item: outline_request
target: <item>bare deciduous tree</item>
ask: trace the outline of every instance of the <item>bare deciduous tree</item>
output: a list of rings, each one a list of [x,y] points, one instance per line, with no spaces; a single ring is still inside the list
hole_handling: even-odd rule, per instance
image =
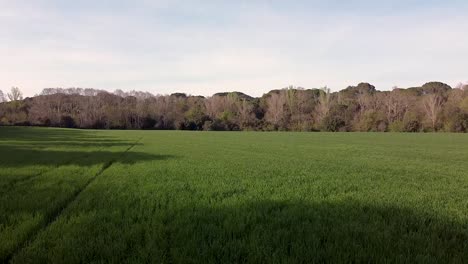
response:
[[[10,93],[8,93],[8,97],[10,100],[11,101],[16,101],[24,99],[21,91],[18,87],[12,87]]]
[[[331,105],[331,93],[329,88],[325,86],[326,87],[321,88],[321,90],[319,94],[318,101],[316,108],[317,116],[317,122],[321,124],[322,121],[328,113],[330,109]]]
[[[423,106],[427,116],[430,120],[432,124],[432,127],[434,131],[436,130],[436,126],[438,119],[439,114],[443,103],[443,99],[440,95],[436,94],[428,94],[423,97]]]
[[[382,101],[384,105],[386,117],[388,122],[391,123],[397,121],[401,121],[409,107],[409,102],[404,94],[398,88],[394,87],[391,91],[386,93]]]
[[[246,127],[254,121],[253,109],[253,105],[249,103],[246,99],[242,99],[237,102],[237,104],[239,119],[240,128],[242,129]]]
[[[7,101],[6,100],[6,98],[2,90],[0,90],[0,103]]]
[[[239,92],[219,93],[207,98],[200,96],[190,96],[180,93],[169,95],[153,95],[149,93],[134,91],[126,92],[117,90],[113,93],[87,88],[45,88],[40,95],[23,100],[21,92],[18,88],[14,87],[8,96],[12,102],[0,103],[0,124],[59,126],[87,128],[148,128],[161,129],[220,130],[273,129],[304,131],[320,128],[329,131],[347,130],[364,131],[422,131],[425,119],[435,131],[443,125],[444,131],[463,132],[468,131],[467,119],[468,115],[468,91],[464,89],[453,89],[444,83],[432,82],[419,87],[379,92],[371,84],[363,83],[332,93],[326,87],[320,90],[290,87],[280,90],[273,90],[259,98],[254,98]],[[5,94],[0,95],[0,101],[4,101]]]
[[[277,126],[279,125],[281,121],[284,116],[285,106],[286,102],[286,98],[282,92],[277,93],[275,92],[270,95],[267,99],[267,109],[265,117],[267,121]]]

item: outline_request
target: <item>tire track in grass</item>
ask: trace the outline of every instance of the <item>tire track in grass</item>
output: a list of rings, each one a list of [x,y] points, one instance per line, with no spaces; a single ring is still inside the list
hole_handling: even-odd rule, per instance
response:
[[[52,167],[53,168],[47,169],[46,169],[38,173],[34,174],[14,180],[7,184],[5,184],[5,190],[4,194],[9,192],[17,185],[35,178],[47,173],[51,172],[55,170],[64,166],[70,165],[73,161],[78,159],[79,160],[88,158],[91,154],[91,152],[88,153],[83,155],[79,157],[71,158],[67,160],[62,164],[57,164]],[[101,145],[97,150],[98,151],[103,150],[104,146]],[[139,143],[137,142],[133,144],[128,147],[131,148],[136,144]],[[44,150],[47,147],[43,147]]]
[[[72,193],[69,198],[65,200],[61,206],[59,206],[46,215],[39,225],[33,230],[31,232],[23,242],[5,258],[4,263],[10,263],[13,257],[23,249],[28,246],[29,243],[35,240],[39,233],[43,230],[47,229],[51,224],[57,220],[60,216],[78,197],[91,183],[105,171],[114,164],[117,160],[121,158],[133,148],[141,141],[143,137],[141,137],[125,150],[116,158],[108,161],[104,163],[99,171],[92,177],[86,181],[82,188],[79,189]]]
[[[5,189],[6,193],[10,191],[17,185],[45,174],[53,171],[64,166],[70,165],[74,160],[79,159],[79,160],[88,158],[91,154],[92,153],[87,153],[87,154],[77,157],[71,158],[67,160],[62,164],[57,164],[52,167],[53,168],[43,170],[38,173],[34,174],[14,180],[7,184]],[[96,150],[100,150],[104,148],[105,147],[100,147]]]

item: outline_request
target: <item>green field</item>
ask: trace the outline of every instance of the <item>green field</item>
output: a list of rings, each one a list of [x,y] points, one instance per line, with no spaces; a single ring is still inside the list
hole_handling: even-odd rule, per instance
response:
[[[241,263],[385,262],[454,263],[468,262],[468,134],[322,133],[204,132],[162,131],[105,131],[2,127],[0,134],[0,260],[15,263]]]

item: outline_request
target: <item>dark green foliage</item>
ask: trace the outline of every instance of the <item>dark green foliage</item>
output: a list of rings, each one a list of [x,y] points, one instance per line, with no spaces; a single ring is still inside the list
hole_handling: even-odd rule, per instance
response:
[[[404,131],[409,132],[419,132],[421,130],[421,126],[420,121],[412,119],[414,120],[410,120],[405,123]]]
[[[187,98],[187,95],[184,93],[173,93],[169,96],[173,97],[178,98]]]
[[[447,118],[447,122],[445,124],[445,130],[449,132],[467,132],[468,130],[468,113],[464,113],[456,112],[451,114],[451,116]]]
[[[371,94],[376,92],[375,86],[372,85],[368,83],[360,83],[356,86],[350,86],[340,92],[345,95],[353,97],[362,94]]]
[[[152,129],[156,126],[157,122],[158,121],[153,118],[148,116],[144,118],[142,124],[142,129]]]
[[[74,119],[70,116],[62,116],[61,119],[60,123],[60,127],[68,128],[72,128],[76,127],[76,125]]]
[[[348,129],[346,128],[347,124],[345,120],[347,120],[347,115],[349,107],[345,105],[340,104],[338,105],[334,105],[330,110],[327,116],[323,119],[322,124],[324,131],[335,132],[341,131],[345,131]]]
[[[229,96],[235,96],[241,99],[248,100],[252,100],[256,99],[248,95],[241,92],[222,92],[220,93],[216,93],[212,96],[222,96],[220,97]]]
[[[344,128],[346,124],[344,120],[339,116],[335,115],[329,115],[325,117],[323,121],[323,129],[326,131],[333,132],[337,132],[342,130],[342,128]]]
[[[183,125],[182,130],[203,130],[203,127],[206,121],[209,121],[210,119],[204,112],[202,108],[199,106],[195,106],[191,108],[185,113],[185,119]]]
[[[363,115],[360,119],[360,120],[357,124],[357,129],[355,129],[359,131],[370,132],[383,132],[387,131],[388,126],[387,122],[384,117],[377,112],[373,111],[368,111],[363,114]]]
[[[450,86],[444,83],[438,82],[428,82],[422,86],[422,90],[424,94],[439,94],[443,95],[445,94],[452,89]]]

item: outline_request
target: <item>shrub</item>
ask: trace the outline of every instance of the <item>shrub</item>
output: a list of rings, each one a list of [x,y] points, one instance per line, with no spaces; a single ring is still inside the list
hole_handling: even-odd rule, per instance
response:
[[[323,120],[322,124],[324,128],[325,131],[335,132],[340,131],[344,128],[346,124],[345,121],[338,116],[333,116],[327,115]]]
[[[62,116],[60,122],[60,127],[71,128],[77,127],[76,126],[76,124],[74,120],[71,116]]]
[[[389,126],[389,130],[392,132],[403,132],[405,131],[405,127],[403,122],[401,121],[396,121],[392,123]]]

